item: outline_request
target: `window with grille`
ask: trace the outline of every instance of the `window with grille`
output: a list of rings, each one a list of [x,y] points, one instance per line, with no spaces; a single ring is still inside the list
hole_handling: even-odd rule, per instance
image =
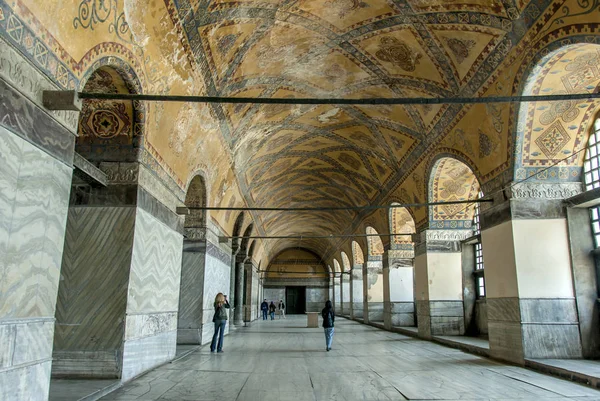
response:
[[[593,130],[590,136],[585,156],[584,169],[584,181],[586,190],[592,190],[600,187],[600,117],[595,120]],[[600,207],[590,208],[590,213],[596,249],[600,246]]]
[[[484,268],[482,248],[481,240],[480,237],[474,245],[475,257],[475,269],[474,273],[477,292],[477,298],[485,298],[485,285]],[[480,208],[479,203],[475,203],[475,207],[473,221],[474,235],[480,236],[481,232],[480,223]],[[483,198],[483,194],[481,191],[479,194],[479,198]]]

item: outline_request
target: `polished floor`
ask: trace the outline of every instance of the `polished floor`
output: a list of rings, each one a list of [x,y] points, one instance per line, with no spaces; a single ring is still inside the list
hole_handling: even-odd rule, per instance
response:
[[[181,359],[150,372],[103,398],[101,400],[253,400],[428,400],[563,400],[600,401],[600,392],[587,387],[520,368],[502,364],[429,342],[381,330],[338,318],[332,351],[326,353],[323,330],[306,328],[306,316],[288,316],[287,320],[257,321],[248,328],[239,329],[225,339],[224,354],[211,354],[208,345]]]

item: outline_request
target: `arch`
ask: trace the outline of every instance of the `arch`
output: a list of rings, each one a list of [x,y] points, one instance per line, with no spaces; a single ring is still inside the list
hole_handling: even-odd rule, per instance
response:
[[[339,261],[338,263],[337,259],[333,259],[333,263],[335,271],[335,272],[339,272],[341,271]]]
[[[89,160],[95,162],[133,162],[139,159],[138,149],[143,147],[146,112],[144,103],[136,101],[124,101],[85,99],[79,116],[78,137],[76,141],[76,151]],[[136,94],[143,93],[142,86],[137,75],[128,64],[117,58],[109,57],[101,59],[94,63],[86,73],[80,83],[83,92],[111,93],[127,93]]]
[[[342,263],[343,271],[346,272],[350,271],[351,269],[350,261],[347,255],[343,250],[341,253],[342,261]]]
[[[384,251],[384,247],[380,237],[377,231],[372,227],[368,226],[365,231],[367,235],[371,236],[367,237],[368,255],[370,257],[375,257],[383,255]],[[371,235],[377,235],[376,237]]]
[[[251,259],[252,259],[254,252],[257,241],[255,240],[254,239],[249,248],[248,254],[248,258]]]
[[[458,201],[476,199],[480,190],[480,183],[470,167],[458,159],[451,157],[441,157],[436,160],[433,166],[430,174],[428,196],[429,202]],[[443,229],[443,228],[454,229],[471,229],[474,210],[473,206],[466,206],[462,204],[454,205],[429,206],[429,222],[430,228]]]
[[[361,247],[356,241],[352,241],[352,249],[353,261],[352,259],[353,265],[361,264],[364,264],[364,255],[363,251]]]
[[[241,238],[239,238],[241,233],[242,227],[244,223],[244,212],[240,212],[238,215],[234,224],[232,235],[234,237],[232,241],[232,247],[234,252],[238,250],[240,246],[241,242]]]
[[[206,211],[193,208],[205,207],[207,203],[206,196],[207,192],[204,177],[200,175],[195,175],[189,183],[184,203],[186,207],[191,208],[185,217],[184,226],[185,229],[200,228],[206,228]],[[186,231],[186,236],[189,240],[190,237]]]
[[[249,238],[246,237],[249,237],[252,233],[253,227],[253,223],[251,222],[247,227],[245,231],[244,232],[240,247],[240,251],[244,256],[248,256],[248,248]]]
[[[390,246],[391,249],[404,249],[406,245],[410,245],[410,249],[412,249],[412,235],[408,235],[416,233],[415,223],[414,219],[409,210],[405,207],[394,207],[389,210],[390,232],[391,234],[401,233],[407,235],[393,235],[391,239]],[[393,201],[392,205],[401,205],[398,203]]]
[[[581,183],[584,152],[591,127],[600,102],[596,99],[589,101],[530,102],[523,103],[514,111],[516,124],[514,132],[513,149],[514,164],[513,179],[518,181],[527,178],[531,182]],[[546,46],[527,61],[521,68],[520,90],[523,95],[584,93],[597,92],[600,84],[600,77],[595,68],[600,62],[600,44],[585,43],[586,38],[573,38],[568,41],[555,41]],[[560,166],[551,166],[561,159]]]

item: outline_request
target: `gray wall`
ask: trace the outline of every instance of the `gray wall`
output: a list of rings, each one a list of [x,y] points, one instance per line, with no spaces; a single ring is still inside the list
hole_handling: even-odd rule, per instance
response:
[[[119,378],[121,371],[121,354],[124,336],[124,324],[127,301],[127,292],[134,234],[135,214],[135,207],[82,207],[69,208],[58,299],[57,304],[52,373],[56,377],[74,377]]]

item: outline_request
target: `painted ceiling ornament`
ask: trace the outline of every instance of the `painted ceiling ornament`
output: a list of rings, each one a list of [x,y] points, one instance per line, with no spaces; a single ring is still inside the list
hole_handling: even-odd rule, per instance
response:
[[[403,41],[394,37],[389,36],[385,36],[380,39],[379,48],[375,55],[379,60],[391,63],[408,72],[412,72],[416,70],[416,65],[419,64],[419,60],[422,56],[420,53],[413,50]]]
[[[234,33],[230,34],[224,35],[218,39],[217,49],[222,56],[225,56],[231,49],[237,40],[241,35],[241,33],[233,34]]]
[[[489,136],[480,130],[479,133],[479,159],[492,155],[497,148],[499,144],[490,136]]]
[[[569,141],[571,138],[558,120],[553,125],[548,128],[542,135],[535,140],[535,143],[546,156],[547,158],[551,159],[558,154]]]
[[[368,4],[359,0],[329,0],[325,2],[325,6],[336,11],[339,18],[344,18],[353,11],[362,8],[366,8],[370,6]]]
[[[456,58],[457,62],[460,64],[469,56],[470,50],[475,46],[475,41],[471,40],[464,40],[456,38],[443,38],[452,53]]]
[[[539,118],[539,122],[544,125],[548,125],[551,124],[559,117],[566,123],[570,122],[576,119],[581,111],[576,106],[576,102],[569,100],[551,102],[550,108],[542,113]],[[567,94],[564,90],[554,93],[558,95]]]

